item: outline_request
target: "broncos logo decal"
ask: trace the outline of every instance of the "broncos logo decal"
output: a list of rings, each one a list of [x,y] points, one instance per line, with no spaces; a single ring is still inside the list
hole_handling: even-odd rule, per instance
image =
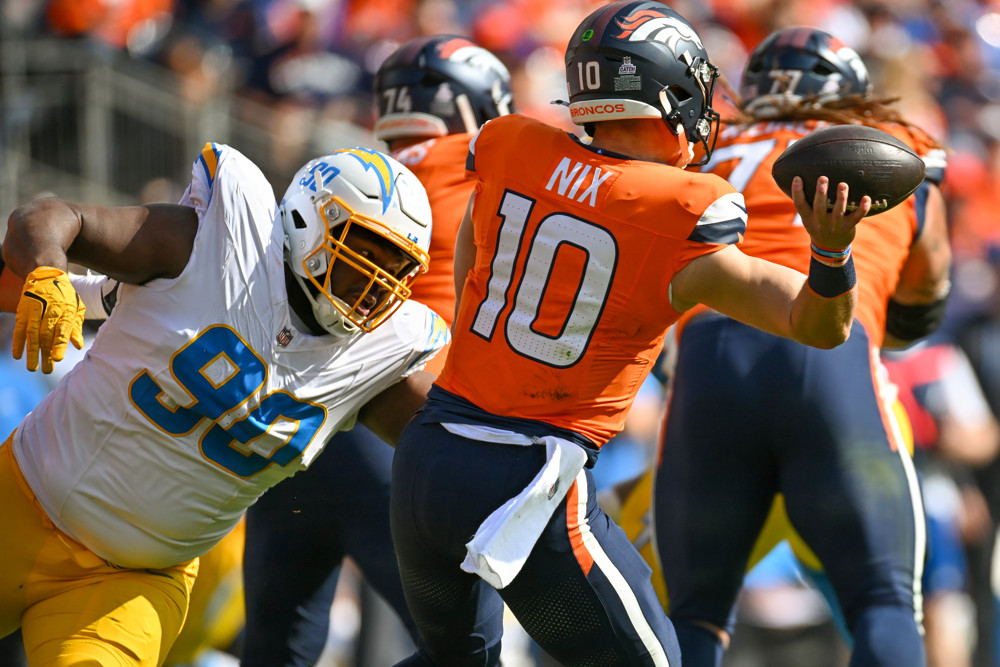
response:
[[[359,148],[351,148],[336,152],[349,154],[363,164],[366,170],[371,170],[377,175],[382,193],[383,213],[387,210],[392,200],[393,191],[395,186],[395,178],[392,167],[386,160],[384,155],[375,151]]]
[[[505,78],[508,76],[507,68],[495,55],[465,39],[458,38],[441,43],[437,48],[441,57],[453,62],[465,64],[482,71],[492,71]]]
[[[634,13],[616,22],[623,31],[614,37],[618,39],[626,39],[631,42],[642,41],[652,41],[664,43],[671,51],[677,54],[677,45],[682,41],[695,44],[700,49],[704,48],[699,36],[693,30],[690,25],[676,17],[667,16],[654,10],[643,10]]]
[[[459,50],[468,47],[472,47],[476,44],[466,39],[460,38],[450,39],[451,40],[444,41],[437,45],[437,49],[440,56],[444,59],[451,59],[453,55]]]

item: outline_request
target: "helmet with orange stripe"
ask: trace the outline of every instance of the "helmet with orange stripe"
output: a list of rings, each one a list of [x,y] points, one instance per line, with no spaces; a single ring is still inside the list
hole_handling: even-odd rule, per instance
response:
[[[375,137],[386,141],[399,138],[444,136],[459,133],[475,133],[485,121],[513,112],[509,72],[506,67],[494,54],[463,37],[452,35],[434,35],[415,38],[402,46],[389,56],[377,72],[374,85],[378,118],[374,128]]]
[[[570,39],[565,55],[570,113],[573,121],[591,134],[590,123],[620,119],[661,118],[689,149],[700,143],[708,159],[714,146],[715,128],[720,117],[711,105],[718,69],[711,64],[701,39],[691,24],[673,9],[659,2],[644,0],[624,0],[603,7],[590,14],[578,27]]]
[[[832,35],[817,29],[805,27],[790,27],[773,32],[755,48],[748,60],[741,84],[744,111],[758,118],[778,116],[791,106],[842,107],[871,97],[872,88],[867,68],[858,54],[851,48]]]

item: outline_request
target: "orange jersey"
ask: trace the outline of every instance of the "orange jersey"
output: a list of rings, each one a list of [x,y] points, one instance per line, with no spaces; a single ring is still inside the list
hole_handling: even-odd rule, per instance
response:
[[[749,126],[733,125],[723,128],[710,162],[702,168],[723,177],[744,194],[748,211],[748,229],[742,248],[746,254],[762,258],[808,274],[810,259],[810,239],[790,199],[779,188],[771,176],[772,165],[790,143],[827,124],[819,121],[798,122],[760,122]],[[917,197],[913,196],[893,209],[864,219],[858,226],[852,249],[859,288],[856,318],[864,327],[874,345],[880,346],[884,336],[886,304],[897,287],[900,270],[907,258],[911,244],[918,235],[922,218],[918,216]],[[887,126],[880,128],[899,137],[925,156],[930,150],[930,142],[898,126]]]
[[[541,421],[583,435],[600,446],[621,429],[628,409],[658,355],[666,329],[679,317],[669,302],[669,282],[689,261],[740,240],[746,220],[742,197],[719,177],[607,154],[581,144],[568,133],[518,114],[488,121],[470,145],[468,167],[477,184],[473,215],[476,259],[464,287],[451,349],[438,385],[492,414]]]
[[[934,140],[929,134],[918,128],[889,123],[885,123],[878,126],[882,130],[891,134],[911,147],[916,153],[922,157],[925,163],[925,180],[938,186],[942,184],[946,162],[946,150]]]
[[[429,271],[414,282],[412,298],[428,306],[444,319],[450,327],[454,316],[455,291],[454,284],[454,247],[456,235],[475,184],[466,176],[465,163],[471,134],[456,134],[427,141],[395,151],[392,156],[411,169],[426,189],[431,207],[433,223],[429,253],[430,257]]]
[[[0,312],[5,312],[16,313],[17,305],[21,295],[24,281],[11,270],[3,266],[2,260],[0,260]]]

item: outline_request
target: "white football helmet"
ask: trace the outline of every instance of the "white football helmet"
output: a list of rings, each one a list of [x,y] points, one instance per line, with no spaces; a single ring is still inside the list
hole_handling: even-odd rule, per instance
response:
[[[372,331],[389,317],[411,294],[410,286],[416,277],[427,270],[429,259],[428,250],[432,226],[430,205],[424,188],[414,174],[393,158],[379,151],[350,147],[310,161],[297,172],[283,197],[279,208],[285,235],[285,258],[311,304],[318,323],[335,336]],[[354,224],[360,226],[391,242],[414,260],[407,275],[394,275],[351,249],[344,241]],[[331,271],[337,261],[346,263],[369,278],[368,286],[362,295],[348,303],[331,292]],[[369,293],[380,297],[374,307],[367,304]]]

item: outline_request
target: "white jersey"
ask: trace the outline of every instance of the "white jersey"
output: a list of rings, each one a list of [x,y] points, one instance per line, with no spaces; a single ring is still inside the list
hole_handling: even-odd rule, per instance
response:
[[[408,301],[375,332],[344,338],[308,335],[293,327],[285,289],[282,230],[271,187],[254,164],[229,146],[209,144],[194,166],[192,181],[181,203],[195,207],[200,222],[189,263],[179,277],[122,287],[118,303],[83,359],[23,422],[14,436],[14,454],[32,490],[56,526],[110,562],[125,567],[165,567],[203,554],[232,529],[247,508],[269,487],[309,465],[335,431],[353,426],[357,412],[370,398],[419,368],[447,341],[448,331],[441,318],[421,304]]]

